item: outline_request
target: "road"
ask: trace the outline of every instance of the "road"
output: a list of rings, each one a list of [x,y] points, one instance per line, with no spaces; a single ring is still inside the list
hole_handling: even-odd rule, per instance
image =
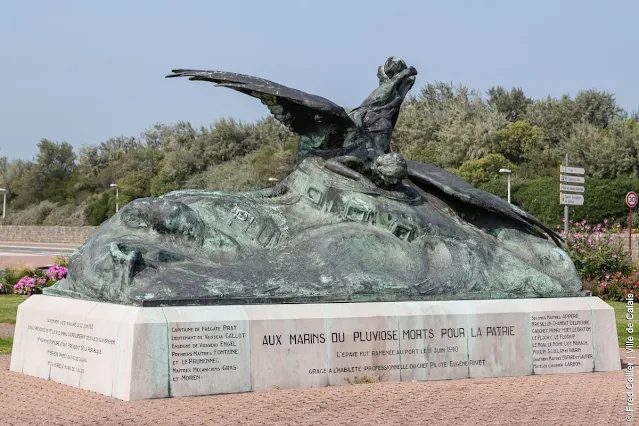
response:
[[[71,254],[75,247],[71,246],[33,243],[22,243],[6,242],[0,244],[0,268],[12,265],[28,265],[36,267],[51,265],[56,257],[61,255],[67,257]]]
[[[68,255],[75,249],[71,247],[35,246],[14,245],[6,244],[0,244],[0,256],[47,256]]]

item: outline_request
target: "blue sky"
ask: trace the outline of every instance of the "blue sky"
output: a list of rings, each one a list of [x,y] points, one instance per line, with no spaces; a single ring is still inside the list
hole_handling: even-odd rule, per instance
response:
[[[217,69],[251,74],[328,98],[346,107],[356,107],[376,85],[376,68],[389,56],[400,56],[420,71],[413,94],[427,81],[451,81],[484,91],[494,85],[521,86],[529,97],[558,96],[567,91],[573,95],[580,89],[597,88],[615,93],[620,105],[630,110],[639,109],[639,32],[637,25],[639,2],[632,0],[606,2],[591,0],[482,1],[366,0],[141,1],[29,0],[0,1],[0,156],[31,159],[41,138],[68,142],[77,147],[98,143],[114,136],[136,136],[155,123],[173,123],[183,119],[200,127],[225,116],[251,121],[269,113],[258,100],[209,84],[162,78],[173,68]]]

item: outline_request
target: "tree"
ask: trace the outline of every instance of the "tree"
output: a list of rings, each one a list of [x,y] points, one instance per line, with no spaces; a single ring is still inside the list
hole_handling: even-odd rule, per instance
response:
[[[513,169],[515,165],[500,154],[490,154],[482,158],[475,160],[469,160],[465,162],[457,169],[456,174],[467,182],[474,186],[479,186],[487,183],[499,177],[499,170],[503,168]]]
[[[43,138],[38,144],[38,153],[36,157],[36,167],[33,172],[35,181],[37,182],[40,192],[38,201],[42,201],[46,199],[53,201],[63,201],[70,195],[67,190],[66,182],[76,169],[76,156],[71,145],[66,142],[56,143]]]
[[[427,84],[416,98],[411,98],[401,113],[393,138],[393,148],[403,153],[408,158],[425,162],[431,162],[447,168],[459,167],[466,160],[480,158],[490,153],[497,132],[505,125],[506,121],[497,110],[491,108],[482,98],[479,92],[470,90],[463,86],[454,86],[448,83],[437,82],[433,84]]]
[[[599,128],[606,128],[613,119],[623,116],[623,111],[616,103],[614,95],[607,92],[592,89],[590,90],[580,91],[576,96],[574,100],[574,121],[588,123]]]
[[[497,132],[497,136],[493,145],[493,151],[502,155],[512,162],[518,163],[533,160],[543,148],[543,131],[538,127],[532,125],[525,121],[521,120],[512,123],[508,123],[506,127]]]
[[[495,108],[505,119],[511,122],[515,122],[523,117],[528,107],[533,101],[525,95],[521,88],[513,88],[509,91],[505,90],[502,86],[491,87],[487,92],[489,96],[488,103],[491,107]]]
[[[455,172],[474,185],[505,197],[505,186],[499,178],[499,168],[517,166],[513,181],[513,201],[554,220],[554,213],[561,214],[555,195],[547,197],[543,191],[558,191],[558,164],[568,152],[572,163],[586,168],[589,179],[598,178],[615,179],[639,177],[639,112],[627,113],[617,105],[613,94],[593,89],[578,92],[574,99],[567,95],[536,100],[526,97],[521,88],[504,89],[501,85],[489,89],[487,97],[462,85],[434,81],[425,85],[418,93],[405,100],[391,143],[392,149],[402,153],[406,158],[435,164]],[[190,188],[243,191],[270,186],[269,178],[281,179],[292,171],[296,163],[297,137],[270,115],[251,124],[231,119],[221,119],[206,127],[194,128],[190,123],[156,124],[137,137],[117,136],[95,145],[85,146],[75,153],[70,144],[42,139],[38,145],[38,155],[31,161],[0,159],[0,180],[10,193],[11,208],[36,218],[47,209],[54,208],[46,220],[51,224],[73,216],[74,223],[82,222],[85,215],[94,224],[98,224],[114,213],[115,195],[109,184],[120,184],[120,206],[138,197],[158,196],[175,189]],[[540,181],[552,175],[552,182]]]
[[[559,99],[551,98],[550,96],[545,99],[539,100],[535,100],[527,109],[523,119],[532,124],[542,129],[544,136],[544,144],[549,150],[558,147],[570,136],[575,120],[575,112],[574,103],[568,95],[564,95]]]
[[[625,177],[639,177],[638,155],[639,145],[639,129],[626,120],[620,119],[614,119],[609,124],[605,131],[590,123],[579,123],[575,124],[573,132],[565,145],[565,151],[569,156],[572,164],[579,165],[585,168],[589,176],[605,179]]]

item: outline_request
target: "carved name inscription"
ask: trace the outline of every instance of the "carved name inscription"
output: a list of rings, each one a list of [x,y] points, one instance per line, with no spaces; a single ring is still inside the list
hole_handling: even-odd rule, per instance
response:
[[[189,382],[214,381],[221,372],[232,373],[247,368],[242,364],[244,345],[240,343],[247,337],[245,332],[240,330],[237,324],[211,323],[196,324],[190,323],[183,325],[174,323],[170,327],[170,341],[171,379],[172,383]]]
[[[591,369],[593,365],[592,340],[592,330],[588,312],[574,312],[572,313],[558,313],[532,314],[532,337],[533,367],[535,373],[554,372],[558,369],[576,369],[585,371]]]
[[[27,325],[27,330],[36,334],[35,340],[38,344],[46,347],[47,364],[52,368],[83,374],[85,370],[85,363],[100,363],[103,354],[108,348],[116,345],[116,339],[103,336],[98,334],[94,331],[95,323],[60,319],[48,316],[45,323],[40,325],[32,323]]]

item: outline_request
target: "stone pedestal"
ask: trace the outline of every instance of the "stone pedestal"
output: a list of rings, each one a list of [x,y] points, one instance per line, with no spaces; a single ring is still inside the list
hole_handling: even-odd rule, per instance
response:
[[[359,381],[409,381],[607,371],[621,369],[613,309],[596,297],[544,299],[524,299],[327,304],[172,307],[134,307],[37,295],[29,298],[19,306],[10,370],[125,400],[219,394],[289,388],[305,388],[347,384]]]

